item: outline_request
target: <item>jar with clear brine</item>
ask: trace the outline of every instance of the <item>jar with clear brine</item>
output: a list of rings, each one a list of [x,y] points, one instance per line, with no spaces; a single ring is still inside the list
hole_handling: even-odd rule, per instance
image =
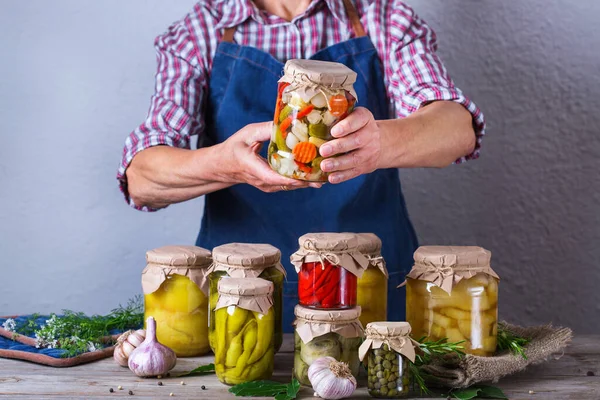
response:
[[[284,76],[280,79],[274,119],[274,129],[268,151],[268,158],[271,168],[283,176],[307,181],[322,182],[327,181],[327,174],[321,170],[320,164],[323,159],[319,154],[319,147],[333,138],[330,134],[331,127],[346,117],[354,108],[358,98],[352,84],[356,81],[357,73],[340,63],[311,60],[289,60],[284,67]]]
[[[358,351],[363,339],[363,330],[358,318],[360,314],[360,307],[346,310],[327,311],[310,309],[297,305],[295,309],[296,319],[294,323],[295,327],[295,346],[293,374],[300,383],[307,386],[311,386],[308,376],[308,370],[311,364],[317,359],[328,356],[347,364],[354,377],[358,377],[360,363]]]
[[[271,282],[258,278],[226,278],[220,280],[218,284],[218,298],[215,310],[215,324],[210,327],[211,332],[214,336],[213,342],[215,347],[215,370],[218,378],[223,384],[234,385],[251,381],[270,379],[273,373],[275,348],[275,320],[272,295],[274,287]]]
[[[412,378],[409,362],[415,362],[415,347],[410,337],[411,327],[407,322],[374,322],[367,325],[365,332],[365,340],[359,350],[360,360],[367,366],[368,376],[367,385],[370,396],[377,398],[406,398],[411,396]]]
[[[362,309],[360,320],[363,326],[367,326],[368,323],[387,320],[388,273],[386,268],[385,261],[381,255],[382,242],[374,233],[362,233],[357,235],[359,243],[358,250],[369,260],[369,266],[358,280],[357,303]]]
[[[413,329],[414,338],[425,336],[434,341],[446,337],[451,343],[464,341],[465,353],[482,356],[491,356],[495,353],[497,344],[498,296],[499,277],[490,267],[491,253],[483,248],[470,246],[422,246],[414,254],[415,265],[407,276],[406,284],[407,296],[407,319]]]
[[[144,294],[145,312],[145,320],[151,315],[157,322],[156,336],[159,342],[172,349],[180,357],[187,357],[203,355],[210,351],[208,340],[208,268],[211,264],[211,254],[208,250],[193,246],[167,246],[146,252],[147,265],[142,274],[142,286]]]
[[[292,255],[291,261],[298,273],[298,288],[299,304],[305,307],[317,309],[343,309],[355,307],[357,299],[357,280],[368,266],[368,260],[358,250],[358,240],[356,234],[344,233],[310,233],[299,238],[300,249]]]
[[[211,327],[214,323],[214,311],[218,297],[218,283],[223,277],[244,278],[261,278],[272,282],[274,286],[273,296],[275,323],[275,350],[279,351],[283,340],[282,321],[283,293],[283,287],[285,276],[285,270],[281,264],[281,255],[280,250],[269,244],[231,243],[215,247],[212,253],[213,263],[210,269],[210,313],[209,320]],[[211,349],[214,351],[213,335],[209,332]]]

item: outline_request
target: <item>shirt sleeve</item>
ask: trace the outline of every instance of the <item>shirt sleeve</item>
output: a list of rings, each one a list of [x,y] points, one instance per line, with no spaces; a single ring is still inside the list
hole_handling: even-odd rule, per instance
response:
[[[386,75],[389,81],[389,92],[397,117],[406,117],[428,103],[443,100],[456,102],[463,105],[472,115],[474,128],[476,136],[476,146],[472,153],[455,161],[456,164],[469,160],[478,158],[482,139],[485,133],[485,119],[480,109],[455,86],[437,53],[437,45],[435,32],[422,20],[417,16],[413,10],[401,1],[394,0],[390,3],[392,7],[388,13],[388,19],[387,23],[390,30],[388,37],[389,58],[386,67]]]
[[[155,82],[155,92],[151,99],[150,107],[146,120],[131,133],[126,140],[117,176],[121,190],[127,202],[136,209],[146,211],[157,211],[147,207],[140,207],[134,204],[129,195],[127,183],[126,171],[135,155],[149,147],[163,145],[189,149],[191,136],[202,134],[204,127],[204,121],[202,113],[202,103],[206,89],[206,74],[191,35],[184,21],[172,25],[166,33],[156,38],[155,43],[158,65]]]

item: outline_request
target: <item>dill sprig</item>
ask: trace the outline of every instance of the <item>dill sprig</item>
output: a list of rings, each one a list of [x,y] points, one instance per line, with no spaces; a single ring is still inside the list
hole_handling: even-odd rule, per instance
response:
[[[458,342],[450,342],[445,338],[435,341],[427,341],[425,336],[418,340],[419,344],[419,348],[415,357],[415,362],[410,364],[414,384],[418,386],[422,394],[427,394],[431,392],[426,385],[426,381],[427,375],[420,367],[431,363],[434,359],[442,357],[450,354],[454,354],[460,357],[464,356],[464,341]]]
[[[529,339],[521,337],[507,330],[500,324],[498,331],[497,340],[497,350],[509,350],[515,355],[519,355],[525,359],[527,359],[524,348],[530,341]]]

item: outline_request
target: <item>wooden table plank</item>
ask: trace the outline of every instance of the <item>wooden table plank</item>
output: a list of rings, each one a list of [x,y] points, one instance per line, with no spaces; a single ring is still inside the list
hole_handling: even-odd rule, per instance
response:
[[[15,360],[0,359],[0,398],[15,399],[45,399],[68,398],[102,399],[113,398],[158,399],[162,398],[187,399],[231,399],[236,398],[227,392],[228,387],[220,384],[214,375],[179,378],[174,375],[193,369],[199,365],[212,362],[212,356],[179,359],[171,377],[162,377],[163,386],[157,386],[158,379],[142,379],[135,376],[126,368],[119,367],[110,359],[70,368],[58,369]],[[600,334],[599,335],[577,336],[562,357],[544,364],[530,367],[527,371],[502,380],[497,385],[503,389],[510,399],[545,400],[563,400],[567,399],[588,400],[600,400],[600,343]],[[282,351],[276,356],[276,371],[273,379],[283,382],[289,382],[293,361],[292,337],[287,335]],[[350,399],[369,399],[366,388],[360,387]],[[311,388],[302,388],[300,399],[306,400],[314,398]],[[438,399],[443,397],[439,394],[428,399]],[[129,390],[133,390],[134,396],[127,395]],[[119,385],[123,386],[124,390],[116,390]],[[595,376],[588,376],[588,371],[593,372]],[[114,389],[114,393],[109,392],[110,387]],[[207,390],[200,389],[203,384]],[[175,395],[169,398],[171,391]],[[179,384],[183,380],[185,385]],[[534,393],[528,394],[531,389]]]

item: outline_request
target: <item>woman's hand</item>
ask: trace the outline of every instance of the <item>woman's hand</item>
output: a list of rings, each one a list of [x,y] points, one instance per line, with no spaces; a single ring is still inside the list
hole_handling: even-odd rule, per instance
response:
[[[329,183],[338,184],[364,174],[371,173],[377,169],[381,152],[381,145],[380,130],[371,112],[366,108],[358,107],[346,118],[335,125],[331,130],[331,134],[335,139],[328,142],[320,147],[320,155],[328,159],[321,161],[321,169],[329,174]],[[340,155],[334,158],[328,158],[336,155]]]
[[[311,187],[319,188],[322,184],[304,182],[284,177],[272,170],[268,165],[265,159],[258,154],[264,142],[271,138],[273,127],[272,122],[249,124],[220,144],[219,155],[221,159],[222,167],[219,173],[219,181],[234,183],[246,183],[254,186],[264,192],[273,192]]]

